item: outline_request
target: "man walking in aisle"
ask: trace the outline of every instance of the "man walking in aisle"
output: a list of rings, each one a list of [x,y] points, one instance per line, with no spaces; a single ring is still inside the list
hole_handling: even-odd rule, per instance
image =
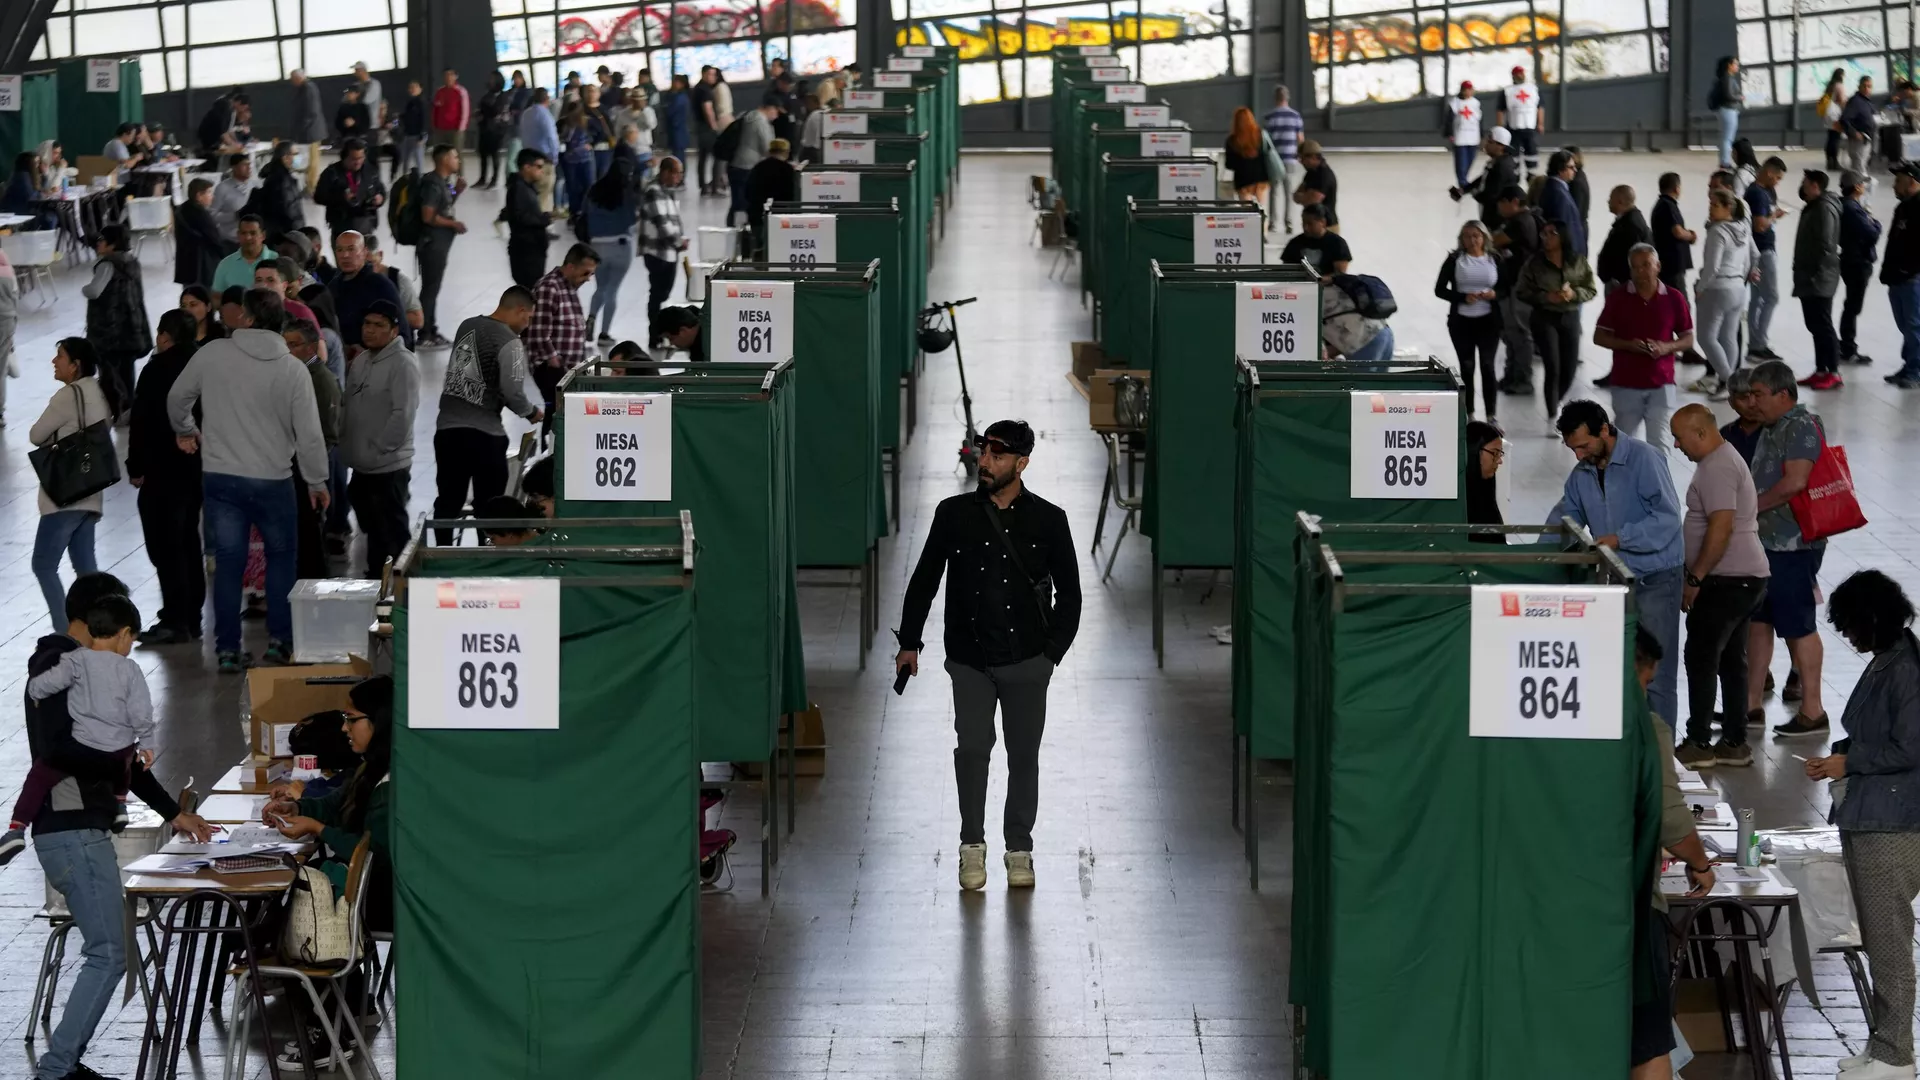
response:
[[[1752,369],[1750,408],[1764,423],[1750,464],[1757,495],[1758,532],[1770,566],[1766,601],[1753,617],[1749,633],[1748,722],[1759,721],[1775,636],[1785,639],[1793,671],[1798,673],[1801,699],[1795,716],[1773,730],[1780,737],[1825,736],[1830,724],[1822,702],[1823,644],[1817,628],[1818,575],[1827,542],[1823,539],[1807,542],[1788,503],[1806,489],[1812,468],[1825,447],[1823,424],[1799,401],[1792,371],[1784,362],[1769,361]]]
[[[547,230],[551,222],[550,208],[542,209],[539,185],[549,166],[549,161],[539,149],[529,147],[520,151],[514,173],[507,182],[501,219],[507,224],[509,235],[507,247],[511,277],[517,285],[531,290],[544,272],[549,236]]]
[[[1753,284],[1748,310],[1748,357],[1760,360],[1780,360],[1779,356],[1768,347],[1768,333],[1772,318],[1779,305],[1780,295],[1778,273],[1776,224],[1789,213],[1778,205],[1778,185],[1787,173],[1787,166],[1782,158],[1775,156],[1767,159],[1742,195],[1749,209],[1758,261],[1758,272]]]
[[[977,491],[948,497],[937,506],[929,535],[906,591],[895,668],[917,673],[922,631],[944,574],[948,579],[944,642],[947,669],[953,683],[957,745],[954,757],[961,821],[959,885],[977,891],[986,883],[985,805],[998,707],[1007,745],[1009,784],[1003,822],[1008,887],[1033,887],[1032,832],[1038,805],[1038,761],[1049,680],[1076,636],[1082,607],[1077,561],[1066,513],[1023,488],[1022,477],[1034,445],[1034,433],[1023,420],[1001,420],[989,426],[981,441]]]
[[[644,191],[641,207],[641,252],[649,279],[649,296],[647,304],[648,325],[651,329],[661,306],[670,297],[681,253],[689,247],[682,225],[680,208],[673,193],[683,181],[683,164],[671,155],[661,158],[653,180]],[[650,339],[649,348],[656,343]]]
[[[555,180],[554,163],[559,160],[560,149],[555,118],[549,107],[549,94],[545,88],[536,88],[532,93],[529,106],[520,113],[519,134],[523,147],[521,162],[527,151],[538,151],[542,164],[535,184],[540,209],[549,215],[553,212]],[[517,160],[516,167],[525,168]]]
[[[397,556],[407,541],[410,473],[414,449],[413,425],[419,401],[417,361],[399,336],[403,316],[396,301],[376,300],[364,311],[359,334],[365,350],[348,369],[341,429],[341,456],[353,473],[347,492],[366,538],[366,577],[378,577],[388,557]]]
[[[452,215],[453,203],[465,189],[465,181],[457,177],[460,170],[460,152],[450,145],[438,144],[432,151],[433,169],[419,178],[415,196],[419,201],[422,228],[416,250],[420,276],[420,298],[425,322],[417,339],[419,347],[443,346],[448,343],[439,333],[436,320],[437,299],[444,277],[454,238],[467,232],[467,225]]]
[[[1817,390],[1835,389],[1844,384],[1839,373],[1839,342],[1834,323],[1833,300],[1840,283],[1840,244],[1841,212],[1839,196],[1830,190],[1828,173],[1807,169],[1800,193],[1807,206],[1798,227],[1792,261],[1793,295],[1801,301],[1804,322],[1813,340],[1816,371],[1799,384]]]
[[[1498,292],[1501,298],[1502,331],[1506,357],[1499,389],[1507,395],[1526,396],[1533,394],[1533,369],[1535,350],[1530,323],[1533,307],[1520,299],[1515,288],[1521,270],[1540,248],[1540,214],[1527,204],[1525,190],[1516,184],[1500,191],[1495,206],[1502,221],[1492,243],[1504,256],[1500,263]]]
[[[464,148],[464,136],[471,118],[471,102],[467,89],[459,83],[457,72],[449,67],[443,73],[443,84],[433,95],[431,115],[433,143],[449,145],[457,150]]]
[[[1268,221],[1283,220],[1286,234],[1291,235],[1294,230],[1293,192],[1299,183],[1304,171],[1298,160],[1298,150],[1304,128],[1302,116],[1290,106],[1290,89],[1284,85],[1276,85],[1274,92],[1274,107],[1264,115],[1262,125],[1280,158],[1283,168],[1280,176],[1275,178],[1269,190]]]
[[[1902,338],[1902,367],[1894,374],[1885,378],[1887,382],[1901,389],[1920,388],[1920,198],[1920,163],[1906,162],[1894,169],[1894,190],[1899,200],[1887,237],[1886,253],[1881,266],[1880,281],[1886,285],[1893,316]]]
[[[493,314],[469,318],[459,325],[440,396],[434,441],[437,474],[434,518],[449,519],[462,516],[471,487],[473,507],[483,505],[488,499],[504,494],[507,481],[506,454],[509,442],[499,411],[504,407],[535,424],[543,420],[544,412],[526,396],[527,361],[520,336],[528,327],[534,313],[534,299],[528,291],[514,285],[503,293]],[[454,542],[453,530],[437,530],[437,542],[443,547]]]

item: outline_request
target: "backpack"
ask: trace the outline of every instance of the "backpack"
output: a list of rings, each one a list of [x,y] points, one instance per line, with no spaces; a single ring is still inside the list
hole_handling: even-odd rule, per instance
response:
[[[738,117],[721,132],[716,139],[712,152],[717,160],[723,163],[730,163],[738,150],[742,136],[742,129],[746,116]]]
[[[1386,283],[1377,277],[1368,275],[1340,274],[1334,276],[1333,283],[1345,293],[1354,305],[1357,312],[1365,319],[1386,320],[1397,311],[1397,303]]]
[[[322,869],[304,865],[295,871],[280,941],[281,960],[312,967],[342,965],[351,962],[351,924],[348,898],[335,896],[332,881]]]
[[[397,244],[408,246],[418,245],[424,230],[419,203],[418,183],[420,178],[418,172],[409,172],[396,178],[389,191],[388,200],[388,224]]]

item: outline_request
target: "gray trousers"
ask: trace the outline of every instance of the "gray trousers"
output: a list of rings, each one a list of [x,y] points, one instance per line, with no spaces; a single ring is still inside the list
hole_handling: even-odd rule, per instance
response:
[[[1500,301],[1503,319],[1502,337],[1505,344],[1506,358],[1502,379],[1503,383],[1531,385],[1535,350],[1530,324],[1532,308],[1510,294]]]
[[[1007,744],[1009,783],[1003,818],[1003,834],[1007,851],[1031,852],[1038,797],[1038,756],[1045,724],[1046,698],[1054,664],[1042,654],[1015,664],[981,669],[948,661],[944,664],[952,680],[957,741],[954,762],[960,809],[962,844],[984,844],[985,807],[992,751],[996,740],[995,713],[998,706]]]
[[[1872,980],[1872,1032],[1867,1052],[1875,1061],[1898,1066],[1914,1064],[1913,1029],[1915,1002],[1915,970],[1913,951],[1915,920],[1912,904],[1920,892],[1920,832],[1867,832],[1842,830],[1843,861],[1847,870]]]

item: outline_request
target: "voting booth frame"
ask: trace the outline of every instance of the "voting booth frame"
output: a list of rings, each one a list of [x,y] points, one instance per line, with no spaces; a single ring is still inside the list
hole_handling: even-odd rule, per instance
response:
[[[523,547],[434,547],[428,521],[396,562],[391,627],[396,688],[392,787],[396,932],[408,973],[397,989],[398,1076],[627,1075],[689,1080],[701,1074],[698,847],[699,814],[692,664],[696,551],[691,518],[679,517],[618,520],[614,527],[633,539],[611,544],[578,542],[604,526],[531,520],[480,523],[548,528],[547,536]],[[414,725],[414,682],[445,677],[410,665],[412,625],[447,598],[431,582],[440,579],[558,579],[557,671],[525,671],[520,680],[550,679],[559,704],[553,726],[520,731]],[[478,799],[492,811],[477,842],[471,810]],[[609,822],[620,823],[618,851],[604,844]]]
[[[1120,312],[1118,330],[1127,329],[1123,278],[1128,199],[1157,198],[1161,171],[1164,166],[1211,165],[1212,158],[1193,156],[1140,158],[1105,155],[1100,161],[1086,204],[1079,212],[1083,293],[1093,298],[1093,322],[1096,340],[1124,344],[1109,331],[1108,319]]]
[[[1295,768],[1291,986],[1296,1064],[1309,1077],[1435,1076],[1444,1080],[1529,1080],[1545,1073],[1580,1080],[1612,1080],[1627,1073],[1631,1006],[1653,991],[1648,949],[1662,947],[1647,918],[1658,847],[1661,755],[1633,669],[1632,575],[1610,549],[1596,547],[1580,527],[1354,524],[1317,521],[1303,511],[1294,518],[1299,734]],[[1611,739],[1476,737],[1469,727],[1475,586],[1628,586],[1618,670],[1591,673],[1618,682],[1620,735]],[[1467,542],[1469,534],[1560,533],[1568,550],[1510,548]]]
[[[1305,286],[1307,282],[1298,277],[1299,265],[1282,271],[1283,264],[1266,262],[1265,232],[1267,220],[1264,206],[1240,200],[1166,200],[1126,195],[1121,205],[1122,214],[1117,223],[1118,245],[1105,256],[1111,272],[1111,318],[1101,322],[1103,356],[1126,361],[1109,366],[1155,368],[1159,349],[1155,337],[1154,264],[1201,268],[1242,274],[1244,280],[1287,281]],[[1196,220],[1237,221],[1253,217],[1253,235],[1231,238],[1248,244],[1235,253],[1241,262],[1225,261],[1217,253],[1203,259],[1196,245]],[[1267,276],[1257,279],[1243,276],[1254,271]],[[1313,286],[1317,294],[1319,278],[1313,277]]]

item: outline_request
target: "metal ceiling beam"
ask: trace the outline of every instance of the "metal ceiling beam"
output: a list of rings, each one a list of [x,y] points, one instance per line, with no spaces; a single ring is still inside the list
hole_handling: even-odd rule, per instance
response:
[[[32,52],[45,30],[45,25],[55,0],[15,0],[9,3],[0,3],[0,72],[17,73],[24,71]]]

